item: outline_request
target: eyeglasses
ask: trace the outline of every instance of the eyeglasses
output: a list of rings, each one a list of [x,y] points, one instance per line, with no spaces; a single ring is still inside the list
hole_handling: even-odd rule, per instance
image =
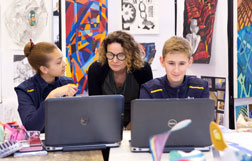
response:
[[[111,60],[116,56],[118,60],[122,61],[125,60],[126,57],[124,53],[115,54],[111,52],[107,52],[106,55],[107,59]]]

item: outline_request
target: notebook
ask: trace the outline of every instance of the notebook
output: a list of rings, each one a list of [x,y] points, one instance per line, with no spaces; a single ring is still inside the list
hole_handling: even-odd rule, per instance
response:
[[[101,96],[92,96],[70,97],[54,98],[48,99],[45,103],[45,137],[44,146],[47,151],[63,150],[63,151],[86,150],[99,149],[103,149],[107,147],[115,147],[119,146],[122,139],[122,126],[124,102],[124,97],[121,95],[105,95]]]
[[[185,119],[191,119],[192,123],[183,129],[178,131],[172,132],[167,141],[165,147],[164,152],[168,152],[171,150],[177,150],[190,151],[196,149],[204,151],[208,151],[211,145],[211,141],[209,131],[209,126],[210,122],[214,120],[214,101],[206,98],[207,99],[137,99],[132,101],[131,104],[131,151],[136,152],[144,152],[149,151],[149,140],[150,136],[167,131],[176,124],[176,123]]]

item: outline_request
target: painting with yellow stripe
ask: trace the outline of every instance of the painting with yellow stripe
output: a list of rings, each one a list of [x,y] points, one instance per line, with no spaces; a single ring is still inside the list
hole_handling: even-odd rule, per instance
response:
[[[72,77],[76,83],[78,87],[78,94],[87,93],[88,91],[87,81],[88,77],[87,74],[89,67],[97,58],[97,51],[100,44],[107,34],[107,23],[108,25],[107,16],[107,0],[66,0],[65,3],[66,8],[65,12],[66,18],[66,48],[67,70],[66,75]]]

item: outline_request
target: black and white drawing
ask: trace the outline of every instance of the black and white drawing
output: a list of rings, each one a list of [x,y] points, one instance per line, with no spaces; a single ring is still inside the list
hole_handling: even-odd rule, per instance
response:
[[[50,10],[52,10],[50,1],[42,0],[12,0],[10,1],[3,1],[1,6],[2,18],[3,22],[2,29],[2,38],[4,44],[3,46],[8,49],[12,49],[23,50],[24,46],[29,40],[31,37],[35,41],[51,41],[51,23],[49,13]]]
[[[35,74],[35,72],[30,65],[27,58],[23,55],[14,55],[14,85],[15,87]]]
[[[157,0],[122,0],[121,6],[122,24],[122,30],[128,31],[133,34],[158,34],[159,32],[159,27],[157,11],[158,11],[158,4]]]
[[[61,46],[59,36],[60,38],[59,33],[60,24],[59,21],[60,18],[59,13],[59,0],[53,0],[53,41],[58,47],[59,48],[61,49]]]
[[[196,19],[191,19],[190,24],[190,32],[192,33],[188,33],[186,36],[186,38],[190,43],[192,48],[192,52],[191,55],[193,55],[196,51],[200,42],[201,38],[202,37],[198,34],[199,28],[198,23]]]

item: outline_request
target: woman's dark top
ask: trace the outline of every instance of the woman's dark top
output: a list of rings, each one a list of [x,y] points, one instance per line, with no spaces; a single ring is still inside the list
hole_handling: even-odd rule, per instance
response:
[[[122,88],[118,89],[116,86],[113,75],[113,72],[108,65],[109,64],[104,64],[103,66],[98,62],[94,62],[90,67],[88,73],[88,91],[89,95],[105,95],[120,94],[124,95],[125,99],[124,116],[124,126],[128,126],[127,125],[130,121],[130,104],[131,100],[139,98],[139,93],[141,85],[142,84],[152,79],[153,78],[151,68],[149,64],[145,63],[143,68],[136,70],[131,70],[131,71],[127,73],[126,79]]]

